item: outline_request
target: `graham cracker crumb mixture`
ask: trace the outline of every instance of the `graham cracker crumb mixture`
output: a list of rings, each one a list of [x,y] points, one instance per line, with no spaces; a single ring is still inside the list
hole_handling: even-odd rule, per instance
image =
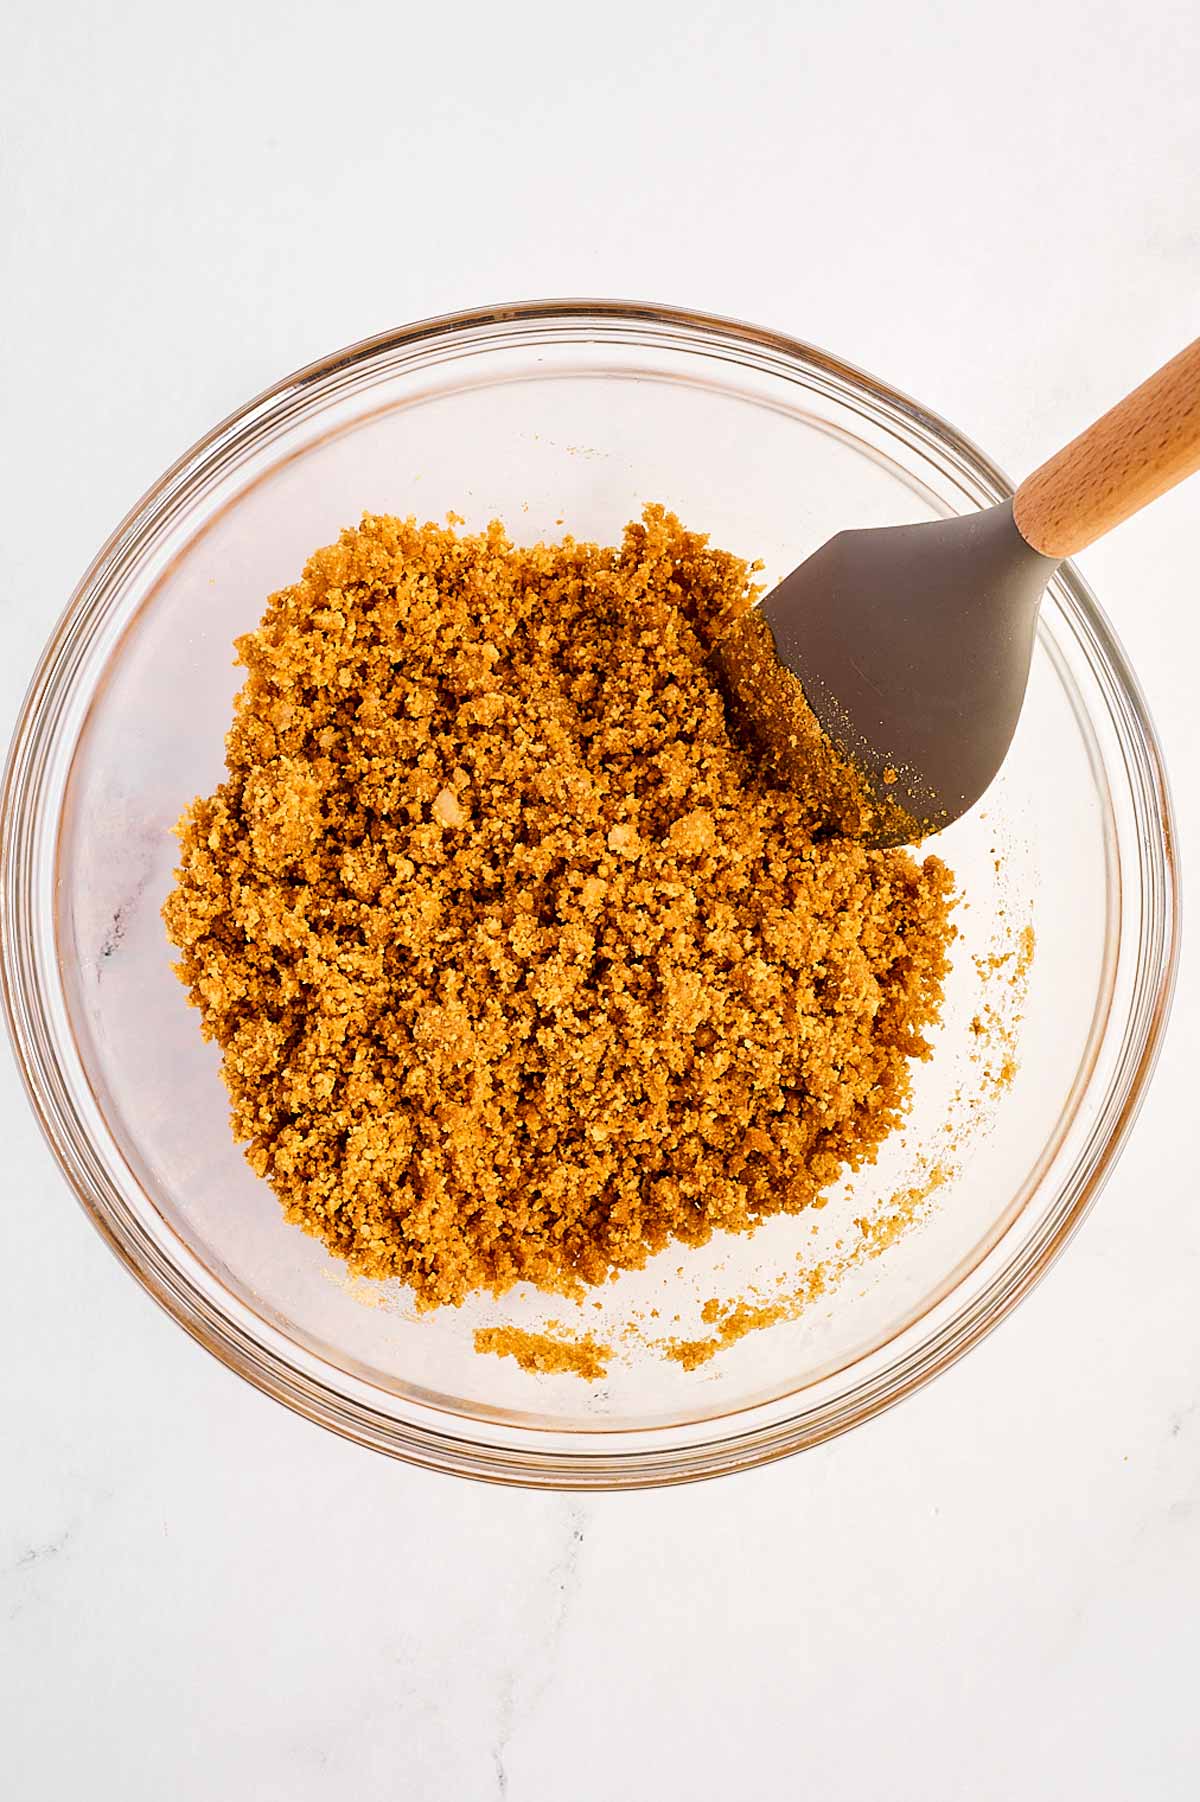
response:
[[[402,1277],[425,1306],[525,1281],[570,1294],[654,1253],[812,1205],[845,1168],[868,1162],[910,1099],[909,1060],[927,1056],[952,937],[950,874],[938,859],[870,849],[832,829],[818,786],[782,787],[732,732],[707,653],[714,636],[752,602],[751,568],[650,506],[614,549],[573,541],[516,548],[496,522],[479,536],[372,514],[310,559],[299,582],[271,597],[261,626],[236,644],[247,674],[227,741],[227,780],[184,814],[177,885],[163,909],[181,977],[222,1055],[235,1135],[294,1220],[367,1277]]]
[[[591,1335],[560,1337],[505,1326],[477,1329],[474,1335],[475,1352],[512,1357],[524,1371],[539,1374],[574,1374],[588,1381],[602,1380],[608,1374],[607,1360],[612,1356],[611,1346],[597,1343]]]

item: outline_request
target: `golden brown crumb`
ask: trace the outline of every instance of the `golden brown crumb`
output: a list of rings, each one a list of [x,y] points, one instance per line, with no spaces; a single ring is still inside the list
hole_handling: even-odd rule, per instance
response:
[[[832,831],[864,839],[875,824],[875,808],[867,786],[859,771],[836,751],[810,709],[796,676],[780,662],[770,628],[758,613],[743,608],[720,622],[713,658],[738,735],[748,744],[756,744],[761,759],[769,762],[779,781],[790,789],[800,803],[800,816],[809,834]]]
[[[811,1205],[844,1170],[870,1160],[909,1102],[911,1059],[926,1056],[947,965],[951,879],[944,865],[833,834],[812,799],[778,783],[731,730],[707,657],[713,631],[750,605],[750,569],[652,506],[615,550],[576,542],[515,548],[497,523],[480,535],[374,515],[311,558],[299,583],[272,596],[261,626],[236,647],[248,671],[227,742],[228,779],[184,816],[177,886],[163,909],[183,980],[222,1053],[234,1131],[293,1219],[367,1276],[404,1278],[424,1306],[526,1281],[571,1294],[676,1242],[691,1244]]]
[[[682,1365],[685,1370],[691,1371],[710,1360],[718,1351],[755,1331],[774,1325],[791,1316],[791,1310],[787,1302],[756,1306],[740,1301],[732,1307],[716,1333],[710,1337],[690,1340],[680,1339],[667,1342],[665,1349],[668,1358]]]
[[[512,1357],[527,1372],[544,1374],[570,1373],[589,1381],[602,1380],[607,1374],[607,1361],[612,1355],[611,1347],[597,1343],[590,1334],[575,1338],[560,1338],[507,1327],[477,1329],[473,1338],[476,1352]]]
[[[873,792],[873,785],[846,748],[834,742],[818,722],[796,674],[781,662],[771,629],[759,613],[742,607],[718,621],[712,659],[723,688],[736,732],[749,744],[757,745],[759,757],[797,797],[807,829],[819,836],[834,831],[869,843],[914,844],[928,833],[899,802],[886,793]],[[884,785],[896,784],[900,773],[890,765],[883,775]]]

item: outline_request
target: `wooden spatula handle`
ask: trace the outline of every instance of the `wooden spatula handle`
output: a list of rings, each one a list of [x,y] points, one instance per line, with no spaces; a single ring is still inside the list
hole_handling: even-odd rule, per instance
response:
[[[1074,554],[1200,468],[1200,342],[1198,338],[1026,479],[1015,493],[1014,516],[1020,533],[1035,550],[1056,559]]]

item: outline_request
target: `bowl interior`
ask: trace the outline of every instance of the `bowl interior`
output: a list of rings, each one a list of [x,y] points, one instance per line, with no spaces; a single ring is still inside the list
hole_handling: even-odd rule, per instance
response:
[[[118,599],[94,639],[64,768],[58,824],[54,933],[64,1039],[77,1061],[99,1153],[160,1252],[249,1334],[335,1392],[354,1393],[387,1419],[417,1408],[448,1417],[448,1431],[636,1435],[683,1426],[711,1439],[719,1419],[840,1381],[944,1302],[1017,1220],[1051,1204],[1120,986],[1122,796],[1114,794],[1108,706],[1060,588],[1048,600],[1021,727],[1003,774],[982,805],[935,844],[960,881],[959,939],[934,1058],[920,1068],[909,1127],[816,1211],[693,1251],[672,1249],[575,1306],[527,1292],[418,1317],[405,1290],[355,1279],[319,1245],[289,1225],[230,1139],[216,1057],[173,974],[159,913],[175,861],[172,828],[187,800],[218,782],[237,672],[230,641],[256,623],[267,593],[295,578],[308,553],[368,509],[437,519],[453,508],[474,528],[498,516],[521,541],[570,533],[611,543],[647,500],[661,500],[720,545],[764,561],[776,580],[840,526],[911,522],[988,500],[988,478],[898,409],[795,358],[704,342],[565,328],[558,334],[451,335],[307,391],[220,445],[114,579]],[[790,1294],[816,1264],[849,1266],[843,1279],[800,1311],[687,1371],[657,1342],[712,1334],[699,1317],[707,1299]],[[479,1324],[545,1325],[590,1331],[614,1349],[606,1382],[536,1375],[472,1349]],[[855,1220],[879,1223],[910,1207],[918,1220],[875,1257]]]

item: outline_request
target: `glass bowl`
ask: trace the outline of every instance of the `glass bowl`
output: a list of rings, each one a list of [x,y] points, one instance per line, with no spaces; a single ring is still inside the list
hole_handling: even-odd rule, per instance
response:
[[[353,1278],[316,1242],[289,1225],[230,1139],[217,1063],[174,976],[159,913],[176,857],[172,828],[187,800],[218,782],[234,689],[231,639],[257,622],[266,594],[295,578],[307,554],[368,510],[439,518],[452,508],[475,527],[498,515],[520,540],[572,533],[610,543],[649,499],[780,577],[840,526],[896,523],[977,508],[1011,491],[1001,472],[950,426],[901,394],[811,346],[742,324],[661,307],[574,300],[485,309],[412,325],[339,352],[282,382],[219,426],[163,476],[104,545],[49,641],[17,729],[3,790],[2,976],[11,1029],[29,1094],[66,1176],[108,1242],[151,1294],[200,1342],[264,1391],[349,1438],[432,1467],[516,1484],[599,1488],[668,1483],[750,1467],[845,1431],[929,1381],[1003,1318],[1061,1251],[1112,1168],[1153,1065],[1169,1001],[1177,941],[1169,800],[1153,727],[1119,644],[1083,582],[1064,566],[1046,598],[1026,709],[1005,771],[982,805],[937,844],[960,880],[960,936],[933,1058],[919,1068],[909,1126],[823,1208],[693,1252],[673,1248],[574,1307],[526,1292],[418,1317],[405,1291]],[[793,1274],[841,1258],[850,1274],[799,1310],[687,1370],[654,1338],[702,1334],[705,1299],[779,1295]],[[472,1349],[479,1324],[543,1325],[565,1317],[614,1345],[606,1381],[537,1374]],[[899,1200],[913,1224],[892,1235]]]

